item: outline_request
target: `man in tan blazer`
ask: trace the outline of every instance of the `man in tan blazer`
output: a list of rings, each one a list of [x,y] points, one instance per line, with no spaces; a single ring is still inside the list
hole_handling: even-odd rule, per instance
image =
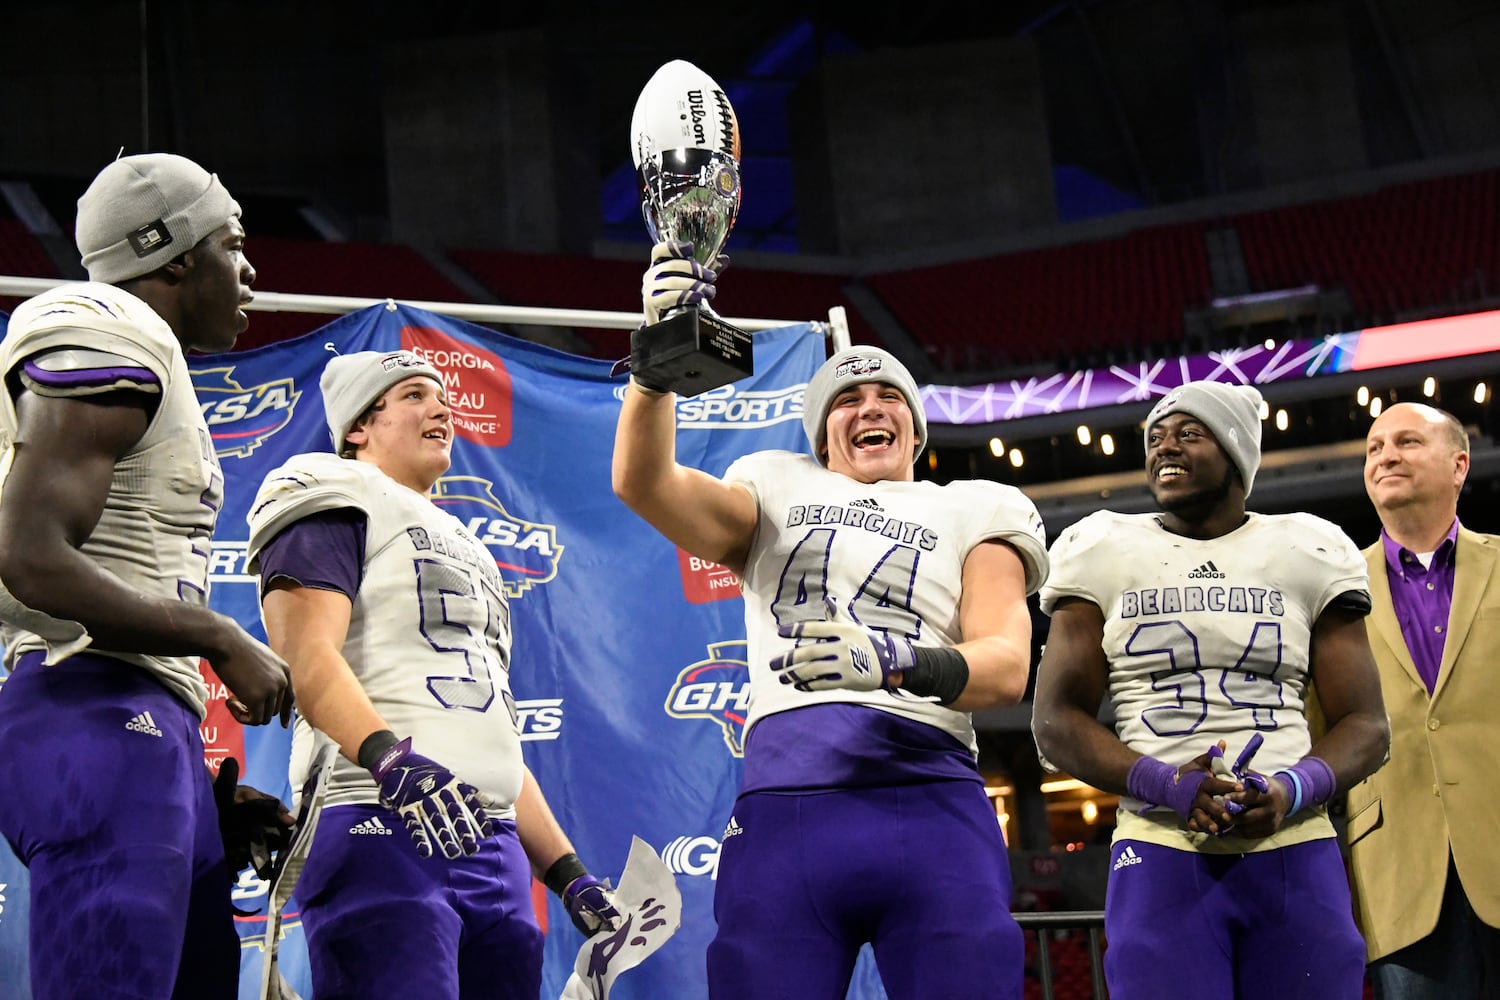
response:
[[[1468,437],[1452,415],[1425,404],[1397,404],[1380,415],[1369,430],[1364,475],[1366,490],[1384,525],[1381,540],[1366,550],[1373,607],[1368,626],[1393,733],[1389,763],[1348,792],[1348,831],[1358,916],[1365,935],[1377,1000],[1469,1000],[1500,997],[1500,792],[1495,776],[1500,754],[1500,537],[1471,532],[1457,522],[1457,500],[1469,468]]]

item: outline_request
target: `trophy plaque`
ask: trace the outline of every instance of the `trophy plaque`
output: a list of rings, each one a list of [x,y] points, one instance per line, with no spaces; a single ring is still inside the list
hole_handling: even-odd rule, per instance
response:
[[[642,213],[653,241],[673,240],[692,243],[694,260],[712,270],[736,220],[741,198],[739,169],[740,139],[736,116],[725,93],[709,76],[688,62],[677,59],[660,67],[640,93],[632,120],[632,153],[640,186]],[[631,373],[643,384],[690,397],[748,376],[753,372],[752,338],[748,333],[725,322],[705,303],[668,312],[658,323],[634,331],[631,338]]]

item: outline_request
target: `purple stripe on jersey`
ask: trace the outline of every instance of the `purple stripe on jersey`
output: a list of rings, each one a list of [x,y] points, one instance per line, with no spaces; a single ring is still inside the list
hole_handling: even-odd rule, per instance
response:
[[[363,578],[366,537],[366,515],[356,508],[340,508],[309,515],[287,526],[261,549],[259,563],[263,587],[278,578],[285,578],[305,587],[337,591],[354,601]]]
[[[910,784],[938,780],[981,780],[972,755],[949,734],[933,726],[860,705],[832,703],[792,709],[762,718],[752,726],[745,743],[745,768],[741,792],[807,790]]]
[[[60,372],[48,370],[29,361],[24,364],[24,371],[27,377],[39,384],[59,389],[80,388],[109,385],[123,381],[141,385],[160,386],[160,380],[151,370],[143,367],[126,366],[107,368],[92,368]]]

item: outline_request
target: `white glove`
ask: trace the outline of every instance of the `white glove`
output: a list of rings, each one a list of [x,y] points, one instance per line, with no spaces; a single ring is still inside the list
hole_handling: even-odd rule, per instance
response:
[[[646,326],[654,325],[669,311],[706,303],[715,296],[717,272],[704,267],[692,258],[692,244],[670,240],[658,243],[653,247],[650,267],[644,273],[642,287],[642,299]]]
[[[803,691],[846,689],[865,691],[892,687],[891,674],[908,670],[915,664],[913,648],[906,639],[897,639],[882,631],[873,631],[853,622],[838,620],[804,622],[780,627],[781,637],[799,639],[798,646],[771,660],[770,667],[782,682]]]

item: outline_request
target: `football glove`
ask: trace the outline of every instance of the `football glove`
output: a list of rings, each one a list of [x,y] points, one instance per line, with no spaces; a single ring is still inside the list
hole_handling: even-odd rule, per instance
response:
[[[253,866],[259,878],[268,879],[277,853],[289,845],[293,831],[290,815],[279,800],[251,787],[238,785],[240,767],[236,758],[226,756],[212,785],[220,831],[231,881],[236,882],[238,875],[247,865]]]
[[[1211,770],[1215,777],[1241,784],[1265,794],[1269,793],[1269,785],[1265,776],[1250,770],[1250,764],[1264,740],[1263,734],[1256,732],[1250,738],[1232,766],[1226,762],[1223,750],[1215,743],[1208,752]],[[1229,813],[1238,814],[1244,810],[1243,804],[1225,798],[1224,804]]]
[[[427,858],[434,854],[434,842],[444,858],[451,860],[476,853],[481,841],[494,831],[474,787],[460,781],[444,766],[411,751],[412,741],[408,736],[384,752],[370,771],[379,786],[381,804],[401,817],[420,857]]]
[[[897,640],[884,631],[874,631],[852,622],[839,620],[799,622],[779,628],[780,636],[798,640],[798,645],[769,661],[771,669],[783,684],[789,684],[802,691],[837,689],[869,691],[881,688],[892,689],[891,675],[912,669],[915,661],[913,647],[903,639]]]
[[[692,258],[693,244],[670,240],[658,243],[653,247],[650,266],[644,274],[642,285],[642,299],[646,325],[651,326],[660,321],[664,314],[678,309],[706,304],[716,293],[717,271],[708,269]]]
[[[601,880],[586,874],[574,880],[562,893],[562,902],[573,923],[586,938],[603,929],[613,931],[619,928],[623,918],[614,904],[614,895],[608,880]]]

